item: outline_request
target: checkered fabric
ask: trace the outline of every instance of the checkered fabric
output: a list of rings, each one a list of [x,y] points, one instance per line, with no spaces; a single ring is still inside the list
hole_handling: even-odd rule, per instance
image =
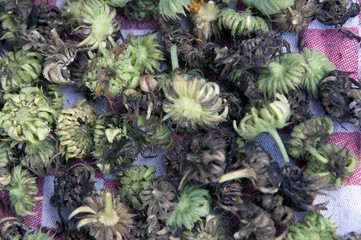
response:
[[[299,52],[298,44],[298,39],[302,36],[305,40],[305,46],[310,49],[315,48],[320,52],[324,53],[335,65],[339,69],[343,71],[355,72],[350,76],[360,81],[361,65],[361,53],[359,45],[357,41],[346,38],[332,26],[326,26],[316,20],[311,23],[309,27],[298,34],[283,33],[283,37],[290,43],[292,51]],[[331,221],[338,228],[337,233],[342,235],[352,231],[361,233],[361,165],[356,167],[354,172],[337,191],[327,192],[327,195],[318,196],[313,204],[326,203],[329,210],[320,212],[327,217],[331,217]],[[37,196],[44,196],[43,200],[35,202],[35,205],[32,211],[37,213],[37,216],[28,216],[24,217],[24,224],[33,227],[42,226],[51,229],[57,228],[56,221],[61,221],[58,217],[56,209],[50,205],[49,200],[54,192],[54,188],[53,184],[54,176],[49,175],[42,178],[37,178],[37,185],[39,189]],[[360,159],[360,127],[356,125],[356,121],[342,124],[334,122],[334,133],[331,135],[330,144],[341,146],[345,146]],[[157,31],[161,28],[157,20],[152,20],[145,22],[130,22],[121,16],[121,30],[124,37],[130,33],[136,35],[142,35],[149,32]],[[277,145],[270,135],[265,134],[255,139],[271,154],[274,161],[282,159],[281,154]],[[104,188],[109,188],[113,192],[117,190],[115,177],[105,175],[96,169],[96,182],[95,186],[96,190]],[[135,163],[137,165],[155,165],[157,169],[156,176],[166,172],[161,164],[161,158],[167,151],[161,151],[153,154],[159,155],[155,158],[143,159],[140,155]],[[64,108],[71,106],[77,101],[84,97],[71,87],[63,88],[63,98]],[[111,107],[107,102],[99,100],[95,104],[98,114],[108,111],[121,111],[122,107],[119,101],[114,101]],[[361,27],[360,16],[348,20],[344,27],[357,35],[361,35]],[[324,114],[321,105],[317,102],[312,102],[312,111],[316,114]],[[48,0],[48,2],[61,8],[64,4],[66,0]],[[283,129],[280,133],[283,140],[287,140],[289,136],[289,131]],[[9,216],[15,216],[10,210],[4,212],[0,212],[0,217]],[[10,199],[6,190],[0,197],[4,200]],[[230,6],[239,9],[242,7],[240,1]],[[62,212],[64,219],[70,214],[70,210]],[[175,136],[176,141],[181,141],[183,136]],[[34,4],[40,4],[43,0],[36,0]],[[296,218],[302,217],[302,214],[298,214]],[[279,161],[281,165],[285,164]],[[76,226],[69,226],[73,228]]]

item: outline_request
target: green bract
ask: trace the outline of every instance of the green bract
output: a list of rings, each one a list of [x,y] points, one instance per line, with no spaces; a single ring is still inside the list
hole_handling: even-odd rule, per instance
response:
[[[0,70],[1,92],[13,92],[25,87],[30,87],[39,81],[38,77],[42,74],[42,68],[43,58],[40,53],[34,52],[29,52],[21,50],[16,52],[7,52],[4,57],[0,58]]]
[[[150,35],[138,36],[132,36],[129,40],[125,54],[124,58],[126,58],[130,60],[133,66],[137,68],[140,73],[153,74],[155,70],[160,71],[160,61],[164,60],[163,56],[163,52],[160,50],[160,46],[158,42],[157,35],[155,34],[148,34]]]
[[[13,240],[53,240],[53,237],[49,236],[50,234],[50,232],[43,233],[41,229],[37,229],[36,231],[32,232],[26,232],[24,236],[15,236],[17,237],[10,239]]]
[[[336,230],[328,219],[316,214],[307,214],[304,218],[303,222],[299,222],[289,227],[289,232],[285,238],[285,240],[307,240],[305,239],[314,240],[336,240],[340,239],[335,235]]]
[[[129,169],[121,174],[118,179],[120,186],[120,190],[119,188],[121,198],[132,207],[136,209],[141,209],[143,203],[140,198],[140,195],[144,189],[150,188],[149,180],[154,177],[155,170],[155,166],[148,167],[146,166],[134,166]]]
[[[281,9],[287,8],[293,5],[294,4],[294,0],[243,0],[244,1],[242,2],[248,6],[252,6],[256,8],[263,14],[267,16],[278,13]]]
[[[252,140],[253,139],[262,133],[267,132],[274,138],[278,145],[285,161],[288,162],[289,160],[288,156],[281,139],[277,132],[276,128],[282,128],[286,126],[286,123],[290,116],[290,107],[288,102],[286,98],[282,95],[276,94],[276,100],[267,105],[264,104],[261,108],[252,107],[250,112],[246,113],[245,117],[241,121],[238,126],[235,120],[233,123],[234,129],[243,138]]]
[[[104,0],[105,3],[110,5],[114,7],[124,7],[126,4],[127,3],[132,0]]]
[[[111,35],[119,30],[119,25],[115,17],[116,13],[115,9],[111,8],[106,4],[101,1],[90,1],[84,3],[81,9],[81,19],[82,25],[81,25],[73,31],[86,39],[78,44],[79,47],[84,45],[90,47],[90,49],[103,49],[110,43],[113,45],[115,45],[114,41]]]
[[[159,3],[158,1],[150,0],[131,0],[122,10],[125,15],[129,20],[142,21],[146,21],[152,18],[153,18],[157,19],[159,15]]]
[[[11,172],[11,179],[10,183],[5,187],[9,192],[10,201],[11,207],[15,212],[18,216],[37,215],[37,213],[31,212],[35,201],[42,200],[44,197],[34,197],[38,193],[38,189],[36,184],[36,180],[26,169],[22,169],[21,165],[17,165]]]
[[[11,177],[8,167],[9,159],[11,160],[13,157],[13,152],[10,146],[10,142],[5,141],[1,141],[0,144],[0,190],[5,186],[10,183]]]
[[[44,140],[49,134],[51,130],[51,126],[57,115],[54,109],[52,109],[48,101],[39,88],[34,87],[22,88],[19,94],[12,94],[8,93],[3,97],[7,100],[0,114],[0,127],[4,129],[7,135],[13,139],[20,142],[24,141],[28,141],[34,144]]]
[[[302,86],[310,95],[316,99],[318,98],[318,85],[321,79],[325,76],[330,72],[336,69],[333,63],[329,61],[327,57],[322,53],[318,52],[316,48],[312,49],[312,51],[305,47],[301,53],[305,58],[309,69],[302,80]]]
[[[81,11],[81,7],[82,9],[84,2],[87,0],[66,0],[66,2],[64,6],[62,8],[62,16],[69,18],[69,19],[73,25],[73,27],[76,27],[82,24],[81,20],[80,20],[82,16]]]
[[[201,217],[209,213],[209,209],[210,205],[209,201],[210,197],[208,190],[203,189],[198,186],[185,184],[182,187],[179,192],[180,196],[179,202],[177,204],[174,208],[175,213],[171,217],[166,220],[166,225],[174,227],[185,227],[189,230],[193,228],[195,222],[201,219]]]
[[[184,8],[188,8],[192,6],[192,0],[160,0],[159,5],[159,9],[162,16],[166,21],[168,19],[166,18],[173,19],[180,19],[178,15],[179,14],[186,15],[186,13],[184,10]]]
[[[254,16],[250,9],[240,13],[230,8],[225,8],[220,12],[219,23],[219,28],[221,29],[223,28],[232,31],[232,35],[241,35],[245,36],[250,32],[260,30],[267,32],[270,30],[268,23],[262,18],[258,16]]]
[[[172,121],[180,127],[192,129],[205,128],[215,126],[224,120],[228,113],[228,107],[224,106],[222,99],[219,96],[220,92],[219,87],[216,83],[208,82],[204,79],[197,76],[185,75],[176,75],[172,81],[165,84],[163,88],[165,99],[163,103],[163,109],[166,115],[163,119],[171,118]]]
[[[300,84],[305,72],[308,71],[308,67],[304,57],[297,53],[287,53],[282,55],[274,57],[271,62],[269,66],[262,69],[258,77],[257,82],[257,89],[261,92],[266,96],[270,98],[274,97],[276,93],[287,94],[290,90],[295,88],[296,86]]]
[[[93,135],[95,124],[97,117],[95,111],[93,107],[85,103],[85,100],[82,100],[74,105],[73,107],[67,109],[60,112],[57,124],[56,130],[59,137],[60,145],[60,150],[65,152],[67,158],[82,158],[90,154],[93,149],[94,145],[93,140]]]
[[[103,49],[101,57],[97,57],[91,53],[89,53],[91,59],[89,65],[90,72],[85,76],[86,86],[96,93],[94,95],[99,96],[114,97],[120,94],[123,89],[130,88],[134,88],[138,87],[139,83],[139,79],[141,74],[138,68],[133,65],[131,59],[127,58],[122,54],[118,55],[115,51],[110,51],[106,49]]]

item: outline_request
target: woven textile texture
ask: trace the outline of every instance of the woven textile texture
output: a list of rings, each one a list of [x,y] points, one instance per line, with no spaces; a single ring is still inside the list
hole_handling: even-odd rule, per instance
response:
[[[290,43],[292,51],[299,52],[298,43],[298,38],[303,37],[305,41],[305,46],[310,49],[315,48],[326,55],[330,61],[334,63],[337,68],[343,71],[354,72],[351,76],[359,81],[361,71],[361,54],[360,47],[357,41],[346,38],[332,26],[326,26],[316,20],[311,23],[309,27],[298,34],[283,33],[283,37]],[[361,234],[361,165],[356,167],[354,172],[337,191],[327,192],[327,195],[318,196],[313,204],[327,203],[328,210],[320,212],[327,217],[331,217],[331,222],[338,228],[336,233],[343,235],[353,231]],[[57,228],[56,221],[59,221],[56,209],[50,205],[49,200],[53,194],[54,190],[53,184],[54,176],[50,175],[42,178],[37,178],[37,183],[39,190],[38,196],[44,196],[43,200],[35,202],[35,206],[32,211],[38,213],[37,216],[28,216],[24,217],[24,224],[33,227],[42,226],[51,229]],[[353,122],[340,124],[334,121],[334,130],[329,143],[334,145],[343,146],[346,144],[347,149],[357,156],[360,163],[360,127],[355,125],[355,121]],[[155,20],[151,20],[146,22],[129,22],[124,18],[120,16],[121,26],[121,30],[124,37],[128,34],[141,35],[150,32],[158,31],[160,27],[159,23]],[[256,139],[271,155],[274,161],[281,159],[281,154],[275,141],[267,133]],[[113,192],[117,190],[115,177],[104,175],[97,169],[96,174],[96,190],[104,188],[110,188]],[[161,164],[161,158],[167,151],[153,153],[158,157],[144,159],[139,156],[136,165],[155,165],[157,169],[156,176],[166,172]],[[63,98],[64,108],[70,107],[77,101],[83,98],[82,94],[77,93],[74,88],[69,87],[63,89]],[[98,113],[102,113],[106,111],[121,111],[121,106],[119,102],[113,102],[112,107],[104,101],[98,101],[94,103]],[[361,18],[358,16],[349,20],[343,27],[357,35],[361,35]],[[312,111],[317,114],[324,114],[319,102],[312,102]],[[48,0],[48,2],[61,8],[66,0]],[[14,216],[9,209],[4,212],[0,212],[0,218],[6,216]],[[287,140],[289,136],[289,132],[282,130],[280,132],[283,140]],[[0,197],[4,200],[9,200],[8,192],[4,192]],[[241,5],[239,1],[230,6],[239,9]],[[62,216],[66,219],[71,211],[64,211]],[[176,141],[181,141],[182,136],[175,136]],[[36,0],[34,4],[39,4],[42,0]],[[302,214],[298,214],[296,219],[301,218]],[[54,239],[61,239],[60,236]]]

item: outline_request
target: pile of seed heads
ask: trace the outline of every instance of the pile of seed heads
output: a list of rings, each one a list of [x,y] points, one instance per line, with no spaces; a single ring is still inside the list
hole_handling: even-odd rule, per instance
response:
[[[359,14],[360,6],[352,0],[272,0],[242,1],[246,8],[237,12],[227,7],[231,0],[92,0],[67,0],[62,9],[45,2],[35,6],[32,0],[0,0],[0,110],[0,191],[9,195],[9,200],[0,199],[2,211],[7,212],[0,221],[0,240],[17,239],[52,239],[60,236],[68,240],[90,239],[105,240],[139,239],[166,240],[198,240],[253,239],[257,240],[296,239],[361,239],[355,233],[345,237],[337,236],[331,223],[320,215],[320,211],[327,209],[327,204],[313,205],[314,198],[326,190],[334,190],[351,175],[358,160],[346,147],[328,144],[334,121],[359,123],[361,119],[361,86],[349,73],[339,70],[320,52],[300,46],[302,53],[291,53],[290,44],[279,34],[285,31],[298,33],[315,20],[338,28],[339,32],[352,40],[360,41],[360,37],[342,28],[348,19]],[[37,195],[36,179],[50,174],[54,176],[54,195],[49,199],[60,218],[58,230],[34,229],[22,223],[22,217],[38,215],[32,208],[43,198]],[[139,36],[122,36],[119,30],[126,21],[137,22],[152,19],[160,23],[159,43],[156,33]],[[71,85],[87,97],[70,108],[63,109],[61,88]],[[270,134],[279,147],[283,159],[274,159],[254,138],[266,132]],[[116,177],[118,188],[114,191],[94,188],[96,171]],[[149,158],[158,157],[159,150],[168,152],[160,159],[167,172],[159,176],[160,166],[133,166],[137,157]],[[121,110],[97,114],[91,103],[100,98],[106,100],[111,108]],[[291,131],[287,149],[276,131],[287,126]],[[310,109],[312,99],[319,100],[324,110],[322,115],[315,116]],[[293,223],[296,212],[308,212],[304,222]],[[190,29],[184,28],[180,15],[187,18],[191,25]],[[70,229],[71,223],[76,224],[77,229]],[[286,162],[281,167],[275,160]]]

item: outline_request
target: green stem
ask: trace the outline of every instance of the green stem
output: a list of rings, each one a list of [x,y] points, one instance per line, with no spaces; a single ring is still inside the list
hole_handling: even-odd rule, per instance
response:
[[[214,1],[210,1],[206,4],[206,8],[205,10],[206,14],[212,14],[215,8],[215,4]]]
[[[269,129],[268,132],[274,139],[276,142],[280,150],[282,155],[285,162],[290,162],[289,157],[282,141],[276,129],[277,128],[271,128],[273,129]]]
[[[318,149],[316,149],[312,147],[310,147],[308,151],[311,155],[315,157],[319,162],[326,164],[330,161],[329,160],[321,155],[317,150]]]
[[[112,197],[111,193],[107,192],[105,198],[106,198],[105,201],[105,209],[104,213],[106,217],[111,218],[113,217],[113,210],[112,201]]]
[[[171,48],[171,59],[173,73],[176,69],[180,68],[179,67],[178,59],[177,50],[177,46],[175,45],[174,44]]]
[[[252,180],[252,181],[257,179],[257,177],[254,171],[249,169],[240,169],[242,170],[238,170],[224,174],[219,181],[219,183],[221,183],[235,179],[242,178],[248,178]]]

